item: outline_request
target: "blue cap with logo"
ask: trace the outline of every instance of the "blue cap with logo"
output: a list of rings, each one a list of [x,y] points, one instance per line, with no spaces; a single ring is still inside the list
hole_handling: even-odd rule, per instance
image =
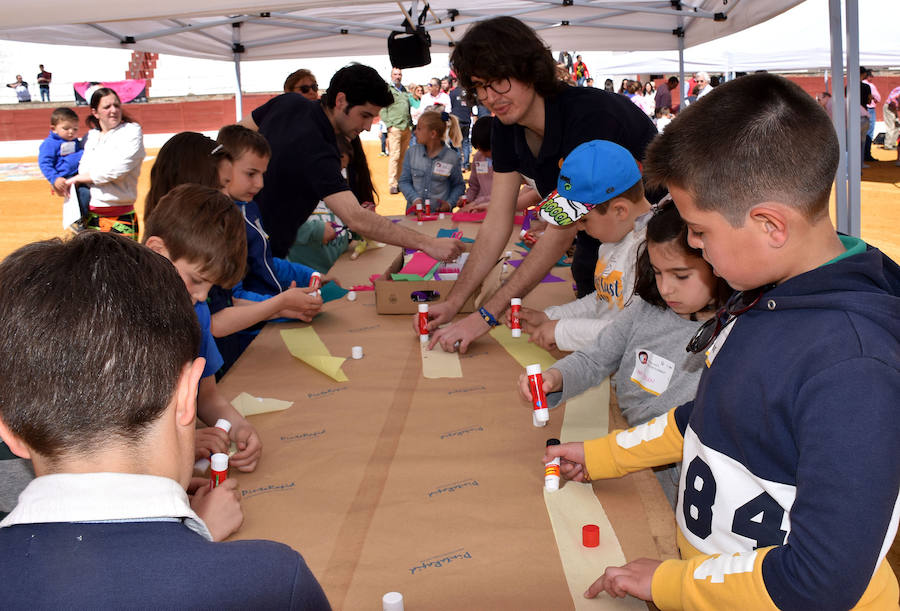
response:
[[[589,212],[594,206],[604,203],[625,192],[637,183],[642,177],[637,163],[629,151],[621,146],[612,142],[603,140],[594,140],[582,144],[572,150],[562,163],[558,180],[557,189],[540,204],[540,214],[543,219],[555,225],[563,226],[571,224]]]

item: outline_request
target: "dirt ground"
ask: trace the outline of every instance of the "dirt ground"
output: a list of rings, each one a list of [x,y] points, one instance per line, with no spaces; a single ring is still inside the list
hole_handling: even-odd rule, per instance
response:
[[[32,241],[66,235],[61,226],[61,199],[50,194],[49,184],[43,179],[29,180],[3,180],[0,185],[0,259],[17,248]],[[862,238],[883,251],[896,261],[900,261],[900,167],[895,165],[896,152],[883,150],[880,146],[873,146],[873,155],[880,161],[868,163],[872,167],[862,170],[861,206]],[[379,157],[380,145],[377,141],[364,142],[374,183],[379,194],[378,212],[384,215],[403,214],[405,203],[403,195],[389,195],[387,184],[387,157]],[[142,170],[139,186],[138,211],[143,212],[143,199],[149,187],[150,172],[157,150],[150,149]],[[888,556],[894,571],[900,573],[900,534]],[[8,163],[36,163],[36,157],[16,159],[0,159],[0,167]],[[832,199],[832,219],[834,219],[834,208]]]

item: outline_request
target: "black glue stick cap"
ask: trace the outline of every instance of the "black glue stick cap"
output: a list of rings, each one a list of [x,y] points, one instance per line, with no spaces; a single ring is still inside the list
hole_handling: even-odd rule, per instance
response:
[[[560,440],[555,438],[551,438],[546,441],[546,446],[560,445]]]

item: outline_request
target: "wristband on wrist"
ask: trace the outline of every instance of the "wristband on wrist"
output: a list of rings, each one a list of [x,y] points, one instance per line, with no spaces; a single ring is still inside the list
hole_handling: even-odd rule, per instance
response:
[[[498,326],[499,324],[495,317],[483,307],[479,308],[479,313],[485,322],[492,328]]]

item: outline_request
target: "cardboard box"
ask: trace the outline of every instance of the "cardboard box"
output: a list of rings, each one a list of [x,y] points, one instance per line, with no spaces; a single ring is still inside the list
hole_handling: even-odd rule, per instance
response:
[[[376,309],[377,314],[415,314],[419,303],[424,302],[413,299],[412,293],[423,292],[434,297],[426,302],[432,305],[446,300],[456,280],[409,281],[396,281],[390,280],[391,274],[398,273],[403,266],[404,259],[402,249],[381,277],[374,282],[375,289]],[[465,302],[460,310],[461,314],[475,311],[476,296],[480,293],[480,286],[478,290],[474,291]]]

